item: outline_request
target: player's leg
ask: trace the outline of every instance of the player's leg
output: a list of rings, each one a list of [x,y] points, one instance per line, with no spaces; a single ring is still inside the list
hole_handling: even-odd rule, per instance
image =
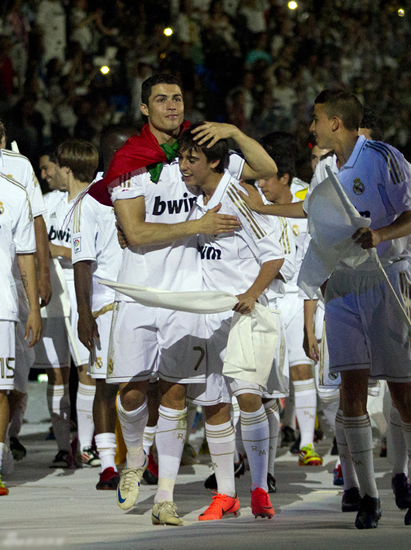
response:
[[[267,417],[269,428],[269,450],[268,465],[267,484],[269,493],[276,493],[275,466],[275,461],[279,438],[280,428],[281,430],[280,411],[277,399],[263,398],[263,404]]]
[[[148,404],[148,420],[144,431],[143,442],[143,447],[148,459],[148,464],[143,476],[145,481],[150,485],[158,485],[158,465],[154,457],[153,448],[159,415],[160,396],[159,393],[159,382],[157,380],[149,384],[147,396]]]
[[[58,448],[58,452],[51,466],[56,467],[62,467],[66,468],[72,466],[72,460],[70,440],[70,408],[69,381],[70,372],[69,367],[56,368],[50,367],[45,370],[48,376],[47,395],[47,402],[52,424],[53,430]]]
[[[88,373],[88,362],[77,366],[78,376],[79,380],[76,398],[76,405],[78,430],[77,434],[78,440],[76,458],[76,465],[80,467],[84,465],[96,467],[100,465],[100,460],[92,448],[92,442],[95,429],[93,415],[93,405],[96,393],[96,382]]]

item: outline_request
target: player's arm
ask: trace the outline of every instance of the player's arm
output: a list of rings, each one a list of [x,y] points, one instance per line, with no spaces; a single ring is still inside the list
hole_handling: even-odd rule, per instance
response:
[[[233,309],[242,314],[251,313],[255,307],[255,304],[259,297],[277,276],[283,264],[284,258],[268,261],[262,264],[259,274],[249,289],[244,293],[237,296],[239,301]]]
[[[92,281],[91,260],[82,260],[74,263],[74,275],[76,296],[79,316],[78,323],[78,336],[83,345],[91,352],[94,346],[94,339],[99,340],[99,335],[97,325],[91,310],[91,291]]]
[[[49,268],[49,259],[50,255],[47,231],[43,216],[41,215],[34,218],[34,226],[36,241],[36,253],[38,272],[39,273],[38,280],[38,285],[41,302],[41,307],[46,306],[50,301],[52,295],[52,291]]]
[[[42,325],[40,313],[39,296],[35,263],[34,254],[17,254],[18,267],[20,271],[21,279],[25,289],[29,304],[30,310],[26,324],[25,339],[26,340],[30,337],[31,332],[31,340],[29,343],[29,347],[33,347],[39,340],[41,336]]]
[[[277,173],[277,167],[275,162],[259,143],[242,132],[235,125],[212,122],[206,122],[206,123],[194,129],[195,139],[201,145],[211,139],[207,147],[212,147],[215,143],[221,139],[233,139],[239,146],[244,157],[245,163],[241,175],[241,179],[268,179]]]
[[[115,200],[114,207],[118,223],[124,233],[129,246],[141,246],[165,244],[169,244],[192,235],[202,234],[215,235],[233,231],[242,225],[235,216],[218,214],[221,204],[210,210],[200,219],[173,224],[151,223],[145,222],[145,202],[144,197],[136,197],[138,198]]]
[[[261,214],[292,218],[306,218],[307,215],[303,208],[303,201],[287,204],[265,204],[259,192],[251,185],[241,183],[242,186],[247,192],[238,191],[241,197],[253,211],[255,211]]]
[[[352,237],[354,241],[364,249],[369,249],[377,246],[381,242],[388,241],[406,236],[411,233],[411,210],[402,213],[395,221],[388,225],[372,231],[370,228],[361,228],[356,231]]]
[[[318,300],[304,300],[304,337],[303,344],[304,350],[307,356],[311,359],[315,361],[319,361],[319,349],[317,339],[315,333],[315,321],[314,323],[315,316]]]
[[[52,258],[56,258],[61,257],[71,260],[72,254],[71,252],[71,248],[53,244],[54,243],[49,243],[50,255],[51,253]]]

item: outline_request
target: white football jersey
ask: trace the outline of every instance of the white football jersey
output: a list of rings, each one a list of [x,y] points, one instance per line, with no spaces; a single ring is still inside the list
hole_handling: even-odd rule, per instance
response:
[[[68,192],[54,191],[45,195],[45,200],[47,211],[45,219],[49,240],[52,244],[65,247],[71,249],[71,226],[66,227],[66,218],[70,211],[74,207],[75,199],[68,203]],[[60,256],[59,260],[67,281],[74,281],[73,266],[71,260]]]
[[[119,282],[161,289],[179,291],[197,291],[202,289],[201,269],[197,246],[197,237],[193,236],[170,244],[135,247],[129,247],[123,251],[123,258],[118,278]],[[196,195],[188,189],[183,180],[180,172],[178,160],[174,160],[170,163],[164,163],[160,178],[157,184],[151,181],[150,174],[145,168],[136,171],[128,180],[111,190],[111,199],[114,204],[116,200],[144,197],[145,201],[146,222],[171,224],[188,221],[191,210],[196,201]],[[236,177],[241,175],[244,162],[237,154],[230,155],[229,170],[232,175]],[[131,301],[125,297],[120,298]]]
[[[92,310],[97,311],[106,305],[114,301],[115,292],[104,285],[99,284],[98,279],[117,280],[122,258],[122,251],[118,242],[117,233],[115,222],[114,208],[100,204],[87,193],[76,206],[73,216],[71,245],[72,249],[72,262],[91,260],[92,264],[93,285],[92,292]],[[103,173],[99,173],[95,181],[101,179]]]
[[[411,209],[411,165],[398,150],[387,144],[380,142],[368,140],[363,136],[359,136],[353,151],[348,160],[339,171],[336,155],[319,162],[317,166],[305,202],[314,188],[327,178],[325,167],[330,166],[343,188],[350,201],[361,215],[371,219],[370,229],[376,229],[389,225],[402,213]],[[381,242],[377,247],[377,252],[383,265],[387,266],[392,263],[407,255],[407,238]],[[365,261],[362,267],[373,266],[372,259]],[[344,264],[339,264],[338,268],[343,268]],[[306,210],[307,201],[303,206]]]
[[[221,203],[220,213],[236,216],[241,222],[241,227],[233,233],[222,234],[217,236],[203,235],[198,236],[199,247],[204,283],[204,290],[218,290],[230,292],[235,295],[243,293],[249,289],[258,275],[263,263],[274,260],[284,258],[283,248],[280,243],[281,233],[280,227],[271,223],[268,218],[252,211],[240,196],[238,191],[243,191],[237,180],[226,170],[217,188],[208,203],[204,205],[204,196],[200,195],[197,199],[195,214],[196,218],[201,218],[206,212]]]
[[[13,265],[16,254],[33,254],[36,250],[36,246],[33,219],[30,203],[26,189],[20,183],[0,174],[0,284],[2,291],[0,303],[0,320],[18,321],[18,301],[16,284],[13,274]]]

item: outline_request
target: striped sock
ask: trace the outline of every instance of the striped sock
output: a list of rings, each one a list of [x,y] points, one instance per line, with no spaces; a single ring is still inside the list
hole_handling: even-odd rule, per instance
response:
[[[231,421],[218,425],[205,424],[207,441],[209,448],[211,457],[213,464],[217,482],[218,490],[219,494],[224,494],[230,497],[234,497],[236,493],[235,489],[234,470],[234,458],[235,436],[234,430]]]
[[[263,405],[256,411],[252,413],[241,411],[241,426],[243,441],[246,450],[247,456],[249,462],[252,480],[252,484],[268,492],[267,480],[269,448],[269,426],[266,412]]]

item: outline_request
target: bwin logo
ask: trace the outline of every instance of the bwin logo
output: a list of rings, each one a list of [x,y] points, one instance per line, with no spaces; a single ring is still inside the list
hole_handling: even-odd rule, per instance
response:
[[[204,260],[204,259],[211,260],[221,260],[221,250],[215,249],[214,247],[208,246],[200,246],[199,249],[201,255],[201,259]]]
[[[66,243],[70,243],[71,237],[70,230],[64,231],[60,229],[56,230],[52,225],[51,227],[48,236],[50,241],[57,239],[61,241],[65,241]]]
[[[189,193],[184,193],[183,199],[165,201],[161,200],[161,196],[156,196],[153,209],[153,216],[158,216],[162,215],[168,208],[168,214],[180,214],[184,205],[184,212],[189,213],[197,198],[193,197],[187,198]]]

